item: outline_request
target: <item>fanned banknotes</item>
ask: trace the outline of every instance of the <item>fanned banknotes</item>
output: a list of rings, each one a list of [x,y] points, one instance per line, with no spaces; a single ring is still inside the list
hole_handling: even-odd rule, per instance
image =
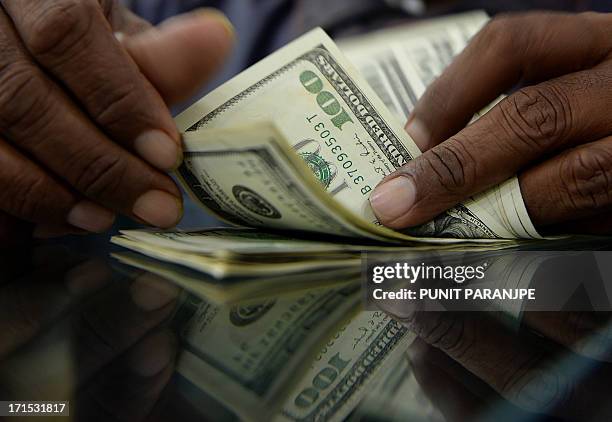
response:
[[[114,238],[113,242],[159,260],[184,265],[219,279],[251,275],[267,276],[277,273],[294,273],[318,269],[334,269],[356,259],[355,253],[381,248],[393,248],[393,244],[411,248],[464,246],[468,243],[487,248],[514,246],[516,239],[540,239],[528,216],[516,177],[445,212],[427,224],[400,232],[383,227],[377,222],[369,203],[369,194],[382,179],[421,153],[402,126],[397,107],[411,109],[414,103],[400,101],[420,95],[433,75],[439,72],[486,20],[486,15],[472,14],[457,18],[448,18],[407,31],[411,36],[374,35],[360,42],[345,42],[346,49],[377,89],[375,93],[322,29],[315,29],[246,70],[197,102],[175,118],[184,135],[185,160],[178,172],[179,179],[195,201],[230,224],[259,229],[258,236],[244,236],[250,229],[233,230],[155,232],[147,231],[127,231]],[[391,113],[379,96],[394,109]],[[270,230],[276,233],[277,239],[270,239]],[[328,241],[330,236],[340,240]]]
[[[185,188],[198,203],[228,222],[239,225],[287,230],[313,231],[342,236],[392,241],[422,241],[440,243],[539,237],[527,214],[516,178],[435,218],[431,223],[399,233],[379,226],[369,204],[369,195],[382,178],[418,156],[420,152],[397,118],[392,115],[322,29],[315,29],[256,64],[203,98],[177,117],[177,125],[184,131],[185,159],[178,172]]]

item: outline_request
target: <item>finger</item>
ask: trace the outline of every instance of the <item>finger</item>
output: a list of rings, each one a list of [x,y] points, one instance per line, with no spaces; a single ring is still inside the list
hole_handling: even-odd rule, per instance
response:
[[[519,175],[519,180],[524,201],[533,223],[537,226],[557,225],[566,221],[579,220],[612,211],[612,193],[610,189],[612,181],[612,136],[606,138],[570,149],[528,169]]]
[[[162,392],[172,376],[177,346],[176,340],[172,332],[163,329],[147,335],[142,339],[124,355],[112,362],[92,380],[84,390],[80,391],[76,399],[78,407],[84,410],[79,414],[83,420],[92,421],[109,421],[109,416],[114,420],[127,420],[132,421],[149,420],[147,417],[158,400]]]
[[[77,228],[92,232],[102,232],[109,229],[113,223],[115,217],[112,212],[92,202],[81,198],[71,192],[42,169],[9,145],[0,140],[0,186],[4,187],[0,191],[0,209],[10,215],[19,219],[35,223],[43,223],[53,226],[63,226],[68,230],[73,231]],[[11,236],[19,225],[15,224],[5,236]],[[41,235],[40,231],[35,234]]]
[[[599,139],[612,133],[612,120],[607,118],[604,111],[612,99],[612,92],[609,88],[610,64],[604,64],[593,69],[568,75],[523,89],[503,100],[484,116],[451,138],[426,152],[383,180],[372,194],[371,201],[373,208],[381,223],[393,228],[403,228],[423,223],[471,196],[506,180],[544,155],[581,143]]]
[[[0,356],[6,356],[11,352],[28,342],[54,323],[87,296],[111,280],[111,273],[107,264],[99,260],[78,261],[78,257],[55,254],[55,269],[48,266],[38,268],[3,288],[0,293],[0,328],[5,335],[0,345]]]
[[[487,411],[488,403],[499,403],[499,398],[494,391],[455,361],[438,349],[431,346],[421,339],[417,337],[407,350],[414,376],[418,383],[432,403],[444,416],[444,420],[451,421],[458,421],[473,420],[478,416],[482,416]],[[477,392],[474,391],[474,385],[478,385]]]
[[[531,311],[523,313],[522,323],[549,338],[581,355],[598,360],[612,362],[612,334],[611,315],[607,312],[542,312]]]
[[[595,235],[599,236],[612,234],[612,213],[604,213],[582,219],[566,221],[560,223],[543,226],[540,232],[543,235],[558,235],[559,233],[570,234]]]
[[[533,412],[560,415],[572,419],[583,416],[592,409],[592,403],[605,403],[607,399],[607,378],[611,369],[588,364],[576,355],[566,355],[565,361],[555,352],[550,350],[552,345],[544,340],[510,332],[489,316],[481,313],[426,312],[413,315],[406,322],[425,342],[441,350],[479,378],[484,381],[509,401],[523,409]]]
[[[75,329],[78,342],[75,346],[79,368],[79,383],[83,383],[88,381],[108,364],[129,349],[148,333],[165,322],[171,315],[175,307],[176,302],[173,297],[162,293],[167,300],[156,300],[150,299],[153,303],[144,304],[142,299],[145,295],[139,294],[140,302],[135,302],[130,286],[126,283],[118,283],[98,294],[93,302],[75,318],[76,327]]]
[[[36,239],[50,239],[70,235],[78,235],[87,234],[88,232],[84,230],[80,230],[65,224],[53,225],[45,224],[41,224],[35,226],[32,232],[32,237]]]
[[[472,116],[500,95],[520,82],[531,83],[592,67],[608,56],[611,46],[609,24],[611,18],[607,15],[586,13],[578,15],[574,14],[538,13],[507,15],[494,19],[478,33],[466,48],[451,64],[427,89],[416,105],[407,122],[406,129],[424,152],[458,132],[468,123]]]
[[[218,69],[228,55],[234,39],[233,28],[225,16],[214,9],[203,9],[189,14],[172,18],[160,26],[121,40],[124,46],[138,65],[141,71],[157,89],[168,104],[172,104],[190,97]]]
[[[150,29],[152,26],[149,22],[132,12],[125,6],[113,0],[107,0],[102,3],[104,13],[117,37],[118,34],[125,35],[133,35]]]
[[[111,139],[135,151],[148,162],[162,170],[176,169],[181,160],[180,138],[169,111],[157,93],[115,38],[108,22],[97,0],[56,0],[41,2],[34,0],[1,0],[2,4],[11,18],[22,41],[35,60],[66,86],[91,117]]]
[[[181,216],[180,191],[169,177],[156,171],[141,160],[107,138],[31,60],[30,56],[22,47],[7,17],[0,10],[0,44],[6,47],[0,58],[0,129],[8,139],[35,159],[83,195],[109,208],[155,226],[170,227],[177,223]]]
[[[178,286],[152,273],[145,272],[134,280],[130,287],[130,292],[132,300],[140,309],[152,311],[160,308],[171,302],[176,300],[180,294],[181,290]]]

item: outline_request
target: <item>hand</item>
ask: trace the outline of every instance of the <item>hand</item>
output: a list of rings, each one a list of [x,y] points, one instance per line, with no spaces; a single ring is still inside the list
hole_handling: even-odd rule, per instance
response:
[[[19,220],[35,223],[34,234],[42,237],[69,232],[102,232],[110,227],[117,212],[154,226],[171,227],[179,221],[182,211],[180,191],[165,171],[175,168],[181,161],[180,137],[166,105],[188,96],[221,64],[232,43],[232,30],[219,12],[201,11],[169,20],[158,28],[152,28],[113,0],[1,0],[0,21],[0,188],[0,239],[10,237]]]
[[[180,291],[176,286],[148,273],[139,274],[134,280],[117,279],[105,260],[98,258],[84,259],[69,249],[56,245],[46,245],[30,251],[16,248],[14,256],[2,256],[6,270],[0,279],[0,328],[5,333],[0,344],[0,393],[3,397],[56,400],[71,400],[71,413],[77,410],[80,419],[91,421],[112,419],[133,421],[144,420],[158,404],[173,373],[178,344],[175,334],[167,325],[174,311]]]
[[[603,233],[612,231],[612,119],[608,110],[612,100],[612,15],[593,13],[576,14],[531,13],[494,19],[482,30],[448,68],[427,90],[409,118],[406,129],[425,153],[382,181],[371,196],[372,207],[382,224],[398,229],[425,223],[460,202],[517,174],[525,204],[533,222],[539,229]],[[518,83],[526,86],[503,100],[488,113],[472,124],[465,126],[476,112]]]
[[[534,335],[532,331],[513,332],[496,319],[493,314],[471,312],[464,314],[444,312],[420,314],[406,322],[420,335],[410,347],[409,354],[415,377],[431,401],[443,413],[446,421],[479,420],[491,420],[503,415],[503,420],[540,420],[533,413],[551,415],[561,420],[610,420],[612,409],[609,402],[610,387],[609,378],[612,373],[612,365],[607,361],[599,361],[595,355],[575,343],[579,338],[588,342],[599,342],[598,334],[591,338],[588,333],[594,334],[596,326],[610,333],[608,314],[555,312],[525,313],[523,323],[541,335]],[[608,336],[607,353],[609,358],[610,344]]]

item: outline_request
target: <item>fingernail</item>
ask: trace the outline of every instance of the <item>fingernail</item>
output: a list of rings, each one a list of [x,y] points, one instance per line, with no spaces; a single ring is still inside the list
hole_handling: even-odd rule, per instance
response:
[[[414,184],[408,177],[402,176],[398,176],[377,186],[370,197],[370,202],[374,212],[382,224],[388,224],[393,222],[406,214],[410,210],[414,203],[416,198],[416,188]]]
[[[90,201],[85,200],[78,203],[72,208],[67,217],[67,223],[75,227],[91,232],[100,233],[110,229],[114,221],[115,217],[114,213],[103,207]]]
[[[117,31],[113,33],[115,37],[121,44],[125,39],[125,34],[123,32]]]
[[[134,149],[142,158],[157,168],[164,170],[174,170],[182,159],[182,152],[177,142],[164,132],[160,130],[151,130],[143,133],[134,140]]]
[[[405,127],[406,131],[414,141],[422,152],[423,152],[430,148],[429,144],[430,142],[430,134],[426,126],[420,119],[416,118],[410,118]]]
[[[213,8],[200,8],[193,11],[196,15],[198,15],[203,18],[213,20],[221,24],[227,33],[227,35],[234,39],[235,35],[235,29],[233,25],[229,20],[226,15],[217,9]]]
[[[156,227],[167,228],[175,226],[179,222],[182,215],[182,204],[178,198],[166,192],[158,190],[151,190],[138,198],[134,204],[132,210],[133,214],[147,223]]]
[[[152,273],[146,273],[136,278],[130,287],[130,290],[133,302],[140,308],[146,311],[152,311],[157,310],[167,305],[178,297],[180,293],[180,288],[166,280]]]

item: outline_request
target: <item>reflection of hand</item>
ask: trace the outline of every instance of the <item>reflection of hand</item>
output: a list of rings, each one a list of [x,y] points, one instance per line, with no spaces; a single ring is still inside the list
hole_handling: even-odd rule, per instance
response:
[[[176,167],[181,157],[180,138],[166,105],[190,95],[220,64],[229,50],[232,36],[226,20],[219,13],[199,12],[172,19],[158,28],[152,28],[114,0],[3,0],[0,12],[0,130],[0,212],[36,224],[35,235],[46,236],[81,230],[97,232],[108,229],[117,211],[153,226],[168,227],[177,223],[181,215],[180,192],[171,179],[162,172]],[[0,236],[14,224],[14,219],[0,227]]]
[[[5,358],[19,347],[27,343],[55,324],[83,300],[111,281],[111,272],[106,263],[99,259],[84,260],[63,246],[42,246],[32,250],[16,249],[11,254],[5,253],[0,257],[2,270],[0,277],[0,330],[3,334],[0,344],[0,360]]]
[[[175,334],[165,326],[175,307],[179,289],[155,276],[145,273],[128,285],[119,282],[100,294],[95,302],[83,310],[77,318],[75,336],[77,340],[75,361],[78,366],[78,390],[76,400],[78,406],[82,408],[83,420],[107,420],[109,414],[116,420],[136,421],[142,420],[151,412],[172,375],[178,346]]]
[[[609,186],[612,175],[612,120],[609,116],[609,106],[612,99],[612,39],[611,34],[612,14],[587,13],[574,15],[543,13],[532,13],[495,18],[482,30],[441,76],[427,90],[409,118],[406,128],[425,153],[386,178],[372,194],[372,205],[380,221],[387,226],[399,229],[424,223],[460,202],[501,182],[518,173],[521,190],[530,216],[537,227],[558,227],[563,230],[600,233],[612,231],[612,197]],[[479,120],[463,129],[473,115],[487,104],[521,81],[528,86],[509,96]]]
[[[487,409],[495,398],[490,396],[496,392],[523,411],[548,414],[567,420],[609,420],[612,415],[612,404],[608,402],[611,390],[609,380],[612,375],[612,337],[609,327],[609,315],[595,313],[525,312],[523,324],[530,329],[520,333],[513,333],[492,318],[493,314],[475,313],[458,314],[453,312],[435,313],[424,312],[403,316],[402,321],[418,333],[419,338],[412,347],[410,354],[416,377],[430,397],[446,415],[449,420],[462,420],[492,409]],[[506,410],[496,414],[512,411],[520,415],[521,411],[507,406]]]
[[[0,325],[4,333],[0,349],[0,394],[5,398],[50,400],[54,399],[71,400],[71,411],[76,411],[85,420],[108,420],[109,414],[120,420],[141,420],[152,410],[173,372],[177,344],[173,333],[164,327],[174,308],[178,290],[172,285],[144,274],[131,283],[124,280],[112,280],[110,271],[103,261],[81,261],[64,248],[46,248],[34,252],[34,273],[27,275],[19,275],[14,281],[2,280],[1,288]]]

